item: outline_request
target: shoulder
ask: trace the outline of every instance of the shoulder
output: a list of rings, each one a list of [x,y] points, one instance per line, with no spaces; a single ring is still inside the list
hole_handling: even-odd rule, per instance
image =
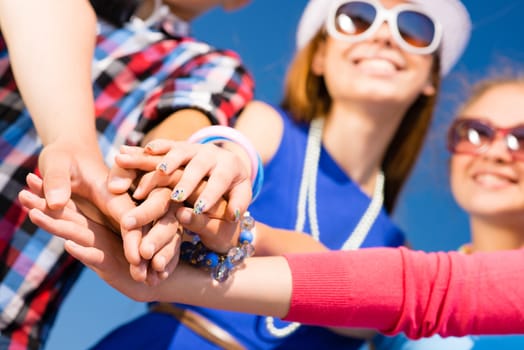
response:
[[[243,111],[241,115],[241,119],[239,119],[239,123],[259,122],[270,123],[270,124],[277,123],[282,123],[281,117],[279,112],[272,106],[262,101],[254,100],[247,105]]]
[[[251,101],[246,107],[240,115],[236,124],[235,128],[242,132],[251,140],[258,151],[264,163],[270,160],[276,152],[281,140],[284,126],[282,117],[276,109],[268,104],[260,101]]]

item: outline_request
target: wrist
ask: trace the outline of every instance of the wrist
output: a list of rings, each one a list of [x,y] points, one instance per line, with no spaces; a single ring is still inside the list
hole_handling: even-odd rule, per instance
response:
[[[245,259],[254,255],[255,249],[253,245],[255,235],[255,221],[247,211],[240,220],[239,225],[240,232],[238,236],[238,241],[237,245],[232,247],[225,253],[220,253],[210,250],[205,246],[197,235],[194,235],[192,241],[183,241],[180,250],[180,260],[188,263],[193,266],[202,268],[209,271],[213,280],[220,282],[225,282],[229,277],[239,266],[243,264]]]
[[[229,141],[234,143],[241,147],[249,158],[250,167],[249,170],[252,186],[252,201],[254,201],[260,192],[263,183],[264,175],[264,171],[261,159],[257,151],[248,138],[234,128],[223,126],[219,126],[215,125],[201,129],[192,135],[188,140],[190,142],[202,144],[223,141]]]

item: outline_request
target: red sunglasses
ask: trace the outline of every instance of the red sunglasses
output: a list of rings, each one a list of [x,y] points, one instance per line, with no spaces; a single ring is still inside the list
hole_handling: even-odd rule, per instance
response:
[[[502,137],[508,150],[512,155],[515,160],[524,161],[524,123],[510,128],[499,128],[494,126],[487,121],[480,119],[468,117],[460,117],[453,122],[448,132],[448,148],[452,153],[467,154],[479,154],[485,152],[497,137]]]

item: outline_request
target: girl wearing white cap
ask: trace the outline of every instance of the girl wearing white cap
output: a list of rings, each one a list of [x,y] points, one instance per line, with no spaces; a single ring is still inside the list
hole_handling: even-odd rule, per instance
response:
[[[373,246],[399,246],[404,244],[404,236],[389,218],[398,195],[416,159],[432,116],[441,76],[448,72],[460,55],[469,37],[470,24],[468,14],[460,2],[455,0],[435,1],[311,0],[304,11],[297,33],[297,53],[289,69],[281,108],[258,103],[249,106],[238,120],[237,128],[253,143],[264,165],[265,181],[257,201],[250,206],[250,212],[258,221],[277,227],[307,232],[327,248],[349,250]],[[144,319],[171,326],[173,334],[167,348],[300,348],[358,349],[364,341],[343,331],[283,322],[277,319],[180,305],[162,305],[162,312],[149,313]],[[257,236],[256,249],[261,255],[311,249],[291,235]],[[214,203],[209,197],[201,196],[197,211],[204,211]],[[189,190],[179,183],[175,191],[177,200],[184,200]],[[136,321],[143,325],[143,318]]]

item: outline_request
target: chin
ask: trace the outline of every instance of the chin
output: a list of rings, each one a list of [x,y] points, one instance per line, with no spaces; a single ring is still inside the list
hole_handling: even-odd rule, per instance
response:
[[[399,103],[405,101],[407,97],[399,95],[398,86],[388,83],[380,82],[368,81],[364,83],[351,89],[353,91],[352,94],[355,99],[370,100],[382,103],[393,102]]]
[[[470,202],[468,206],[462,206],[470,215],[475,216],[489,217],[494,219],[499,218],[506,218],[509,216],[524,216],[524,203],[520,203],[508,202],[508,200],[503,201],[499,199],[498,200],[494,199],[488,200],[490,199],[477,199]]]

